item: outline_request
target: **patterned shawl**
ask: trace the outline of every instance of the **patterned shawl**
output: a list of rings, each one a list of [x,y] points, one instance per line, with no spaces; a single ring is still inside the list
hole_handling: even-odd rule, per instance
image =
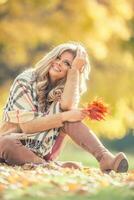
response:
[[[36,88],[36,81],[32,81],[33,74],[33,70],[27,70],[22,73],[16,77],[10,91],[9,97],[6,104],[4,108],[3,117],[3,121],[5,121],[13,123],[22,123],[30,121],[36,118],[36,117],[40,117],[45,116],[51,114],[55,114],[61,112],[59,104],[59,102],[52,102],[52,103],[47,111],[43,113],[39,111],[39,107],[37,99]],[[54,128],[46,131],[34,133],[35,134],[24,134],[18,133],[20,136],[20,138],[25,140],[26,146],[27,147],[36,153],[40,156],[43,157],[49,153],[50,153],[58,135],[59,135],[59,129],[61,128]]]

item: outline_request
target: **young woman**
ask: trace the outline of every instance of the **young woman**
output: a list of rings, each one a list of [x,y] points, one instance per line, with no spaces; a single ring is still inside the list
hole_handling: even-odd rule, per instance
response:
[[[33,69],[29,69],[17,76],[10,90],[10,94],[3,112],[3,119],[0,131],[1,132],[0,143],[0,156],[1,162],[5,162],[9,165],[22,165],[26,163],[34,163],[38,164],[53,160],[55,160],[59,153],[65,137],[67,135],[77,144],[90,153],[98,160],[102,171],[113,170],[117,172],[126,172],[128,168],[128,162],[126,156],[122,153],[120,153],[115,156],[106,149],[95,135],[82,121],[87,115],[87,111],[78,107],[80,96],[87,90],[86,81],[89,77],[90,67],[87,53],[82,45],[75,43],[65,43],[56,47],[40,60]],[[69,162],[60,165],[64,167],[77,167],[77,165]]]

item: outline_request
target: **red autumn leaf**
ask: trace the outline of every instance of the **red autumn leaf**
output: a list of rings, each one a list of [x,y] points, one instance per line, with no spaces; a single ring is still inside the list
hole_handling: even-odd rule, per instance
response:
[[[88,104],[87,106],[88,107],[84,109],[87,110],[89,114],[88,115],[89,118],[93,120],[97,120],[99,121],[105,119],[105,117],[108,112],[108,106],[106,105],[105,104],[102,100],[102,99],[99,98],[93,101],[93,102]]]

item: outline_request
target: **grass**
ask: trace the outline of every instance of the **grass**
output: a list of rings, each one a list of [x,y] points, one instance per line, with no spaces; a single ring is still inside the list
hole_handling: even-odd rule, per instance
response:
[[[133,200],[134,198],[134,192],[132,189],[131,191],[127,188],[120,188],[116,189],[115,187],[110,187],[106,189],[101,189],[98,193],[91,196],[90,194],[86,195],[88,194],[83,195],[83,194],[71,194],[59,193],[60,192],[55,193],[54,195],[52,190],[52,194],[48,196],[46,195],[45,197],[44,192],[44,188],[46,192],[46,190],[51,190],[50,189],[50,188],[48,189],[45,187],[46,188],[41,187],[37,188],[33,188],[36,189],[30,192],[26,191],[24,195],[22,197],[20,190],[17,194],[17,192],[12,193],[12,195],[10,194],[6,195],[6,200],[24,200],[22,199],[29,200],[46,200],[44,199],[51,200],[57,200],[58,197],[61,200],[98,200],[111,200],[115,199],[122,200]],[[38,192],[39,191],[41,192]]]

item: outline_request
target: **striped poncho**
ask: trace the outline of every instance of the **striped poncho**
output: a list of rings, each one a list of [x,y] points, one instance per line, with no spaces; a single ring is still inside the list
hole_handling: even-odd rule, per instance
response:
[[[47,111],[43,113],[39,111],[39,106],[37,98],[36,89],[36,81],[33,81],[34,70],[27,70],[16,77],[10,91],[9,97],[6,104],[4,108],[3,117],[3,121],[5,121],[13,123],[24,123],[34,119],[37,117],[42,117],[51,114],[55,114],[61,112],[59,104],[59,102],[54,102],[52,103]],[[51,152],[52,148],[55,143],[56,139],[59,134],[59,129],[61,128],[55,128],[45,131],[39,132],[32,134],[22,134],[24,135],[20,138],[25,141],[25,146],[40,156],[43,157],[49,153]]]

